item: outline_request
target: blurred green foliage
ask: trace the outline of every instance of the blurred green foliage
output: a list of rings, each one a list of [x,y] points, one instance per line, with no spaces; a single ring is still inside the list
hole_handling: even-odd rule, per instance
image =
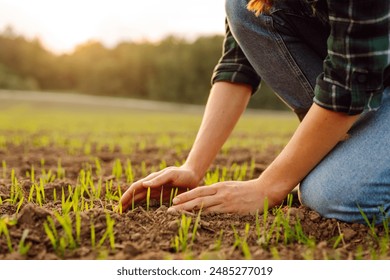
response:
[[[0,88],[9,89],[55,91],[73,91],[87,94],[115,96],[196,104],[205,104],[210,90],[210,79],[214,68],[221,54],[223,37],[219,36],[200,37],[192,42],[177,37],[169,36],[157,43],[147,42],[121,42],[113,48],[107,48],[99,42],[93,41],[77,46],[73,52],[69,54],[56,55],[45,49],[38,39],[29,40],[15,33],[9,26],[0,35]],[[275,109],[283,109],[287,108],[272,92],[267,86],[263,85],[258,93],[251,100],[250,107],[254,108]]]

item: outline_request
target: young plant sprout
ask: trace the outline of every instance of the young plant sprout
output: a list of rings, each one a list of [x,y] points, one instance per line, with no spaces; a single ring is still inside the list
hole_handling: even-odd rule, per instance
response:
[[[18,253],[21,255],[26,255],[30,249],[32,245],[31,243],[26,244],[25,242],[27,237],[29,233],[29,230],[27,229],[26,228],[23,232],[23,233],[18,245]]]
[[[8,226],[13,226],[16,224],[16,220],[11,220],[9,217],[5,216],[0,218],[0,238],[3,234],[5,237],[9,252],[13,252],[13,248],[10,234],[8,228]]]
[[[147,190],[146,203],[146,211],[149,211],[150,201],[150,197],[151,191],[150,186]]]

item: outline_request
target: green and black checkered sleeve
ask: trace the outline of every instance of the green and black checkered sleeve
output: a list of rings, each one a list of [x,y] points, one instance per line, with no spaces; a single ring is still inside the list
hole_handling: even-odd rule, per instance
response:
[[[328,41],[328,55],[324,62],[324,72],[317,79],[314,102],[323,108],[352,115],[358,114],[365,110],[374,110],[380,107],[384,87],[389,86],[390,70],[390,0],[382,0],[369,1],[365,0],[328,0],[329,20],[331,31]]]
[[[223,45],[223,54],[215,68],[211,80],[212,84],[218,81],[225,81],[235,83],[249,84],[252,88],[252,93],[256,92],[259,86],[261,80],[249,62],[231,33],[227,19],[225,22],[226,31],[225,29],[225,37]]]

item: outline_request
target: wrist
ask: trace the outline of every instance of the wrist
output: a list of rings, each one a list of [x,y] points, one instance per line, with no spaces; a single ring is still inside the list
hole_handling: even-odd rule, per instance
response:
[[[194,179],[198,184],[202,179],[204,176],[206,171],[202,171],[198,166],[190,164],[190,163],[186,161],[181,167],[191,172]]]
[[[269,205],[270,208],[275,206],[278,205],[283,202],[283,201],[291,191],[294,188],[290,188],[287,182],[283,182],[282,180],[272,180],[272,178],[268,178],[265,176],[261,175],[259,178],[255,179],[256,183],[255,183],[258,187],[260,191],[262,194],[262,196],[267,198]]]

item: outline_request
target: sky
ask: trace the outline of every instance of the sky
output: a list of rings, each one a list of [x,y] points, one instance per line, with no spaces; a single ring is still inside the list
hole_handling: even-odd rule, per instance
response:
[[[0,33],[8,26],[12,26],[15,32],[28,38],[39,38],[46,48],[56,53],[64,53],[71,52],[77,45],[92,40],[99,40],[108,47],[112,47],[120,41],[141,41],[145,40],[156,41],[168,35],[173,35],[193,39],[201,35],[223,34],[224,28],[224,0],[99,0],[0,0]]]

